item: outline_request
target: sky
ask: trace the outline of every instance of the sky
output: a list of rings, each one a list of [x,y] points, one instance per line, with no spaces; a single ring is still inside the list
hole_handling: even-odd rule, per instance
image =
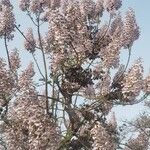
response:
[[[123,3],[122,10],[125,11],[130,7],[134,9],[138,25],[139,25],[141,33],[140,38],[136,41],[135,42],[132,48],[131,63],[131,65],[133,61],[139,57],[143,58],[143,62],[145,74],[146,76],[150,71],[150,0],[123,0]],[[117,117],[120,121],[125,119],[126,118],[130,120],[131,119],[135,118],[136,115],[143,112],[142,111],[146,108],[141,105],[142,104],[138,104],[134,106],[123,106],[125,107],[120,106],[114,109]]]
[[[142,57],[144,61],[144,66],[145,70],[148,74],[150,66],[150,37],[149,39],[150,33],[150,1],[148,0],[123,0],[123,9],[126,10],[130,7],[134,9],[138,25],[139,25],[141,33],[140,38],[135,42],[133,47],[132,50],[132,57],[133,59],[137,57]]]
[[[139,57],[142,57],[143,59],[143,63],[145,71],[145,75],[149,73],[150,71],[150,37],[149,39],[150,33],[150,0],[123,0],[123,4],[121,10],[121,12],[125,13],[128,9],[130,7],[134,9],[138,25],[139,25],[141,33],[140,37],[134,44],[132,48],[131,63],[131,65],[133,61]],[[133,118],[140,112],[144,109],[143,108],[141,104],[137,104],[139,105],[133,106],[121,107],[121,106],[114,109],[115,113],[116,111],[116,116],[121,120],[124,118],[132,119]],[[26,66],[30,60],[30,55],[23,50],[23,45],[22,47],[23,40],[22,36],[18,33],[16,33],[16,37],[14,42],[9,43],[9,48],[12,49],[15,47],[16,47],[20,50],[22,58],[23,66]],[[17,10],[18,6],[18,1],[12,0],[11,1],[12,3],[15,7],[16,13],[17,23],[21,25],[21,29],[24,29],[24,27],[30,27],[32,23],[26,17],[24,13],[19,13],[21,12]],[[0,40],[0,48],[1,46],[0,54],[0,58],[1,56],[5,57],[6,55],[3,45],[4,41]],[[121,59],[126,59],[125,56]]]

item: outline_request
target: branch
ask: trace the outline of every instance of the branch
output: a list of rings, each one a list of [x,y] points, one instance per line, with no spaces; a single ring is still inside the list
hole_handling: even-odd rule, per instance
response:
[[[24,34],[19,28],[16,24],[15,27],[18,31],[24,38],[26,41],[32,45],[32,43],[28,40]],[[35,48],[42,50],[41,49],[41,48],[36,46]]]
[[[48,100],[49,99],[56,101],[65,105],[69,105],[68,104],[64,102],[59,100],[59,99],[53,97],[47,96]],[[37,95],[40,97],[45,97],[43,98],[47,97],[44,95]]]
[[[27,14],[35,26],[38,26],[36,23],[33,19],[33,18],[30,13],[28,9],[27,12]]]
[[[49,113],[49,108],[48,93],[48,85],[47,81],[48,81],[47,69],[46,60],[43,47],[42,42],[40,30],[40,19],[39,21],[40,13],[37,19],[37,23],[38,23],[37,27],[38,35],[40,46],[42,53],[43,60],[44,64],[45,76],[45,88],[46,102],[46,111],[48,115]]]
[[[150,94],[144,94],[140,99],[132,101],[133,102],[127,102],[129,103],[125,102],[116,102],[113,104],[120,105],[132,105],[137,104],[145,100],[149,95]]]
[[[7,43],[6,34],[4,37],[4,40],[6,51],[8,62],[8,64],[11,71],[12,69],[10,60],[8,47]]]
[[[36,54],[32,53],[33,58],[39,71],[39,72],[43,78],[44,79],[45,79],[44,75],[43,75],[41,70],[35,57],[35,55]]]

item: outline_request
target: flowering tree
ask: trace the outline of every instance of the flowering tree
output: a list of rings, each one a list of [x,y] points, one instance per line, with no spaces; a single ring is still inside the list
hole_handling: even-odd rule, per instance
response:
[[[150,75],[144,79],[142,63],[141,59],[137,59],[130,69],[128,69],[130,58],[132,45],[139,37],[139,28],[136,23],[134,11],[130,8],[123,19],[122,15],[118,11],[122,4],[121,0],[25,0],[20,0],[19,7],[33,22],[34,28],[28,28],[25,34],[21,29],[21,26],[17,24],[13,10],[13,3],[8,0],[0,0],[0,36],[4,43],[7,55],[7,59],[0,58],[0,94],[1,130],[2,136],[1,149],[15,150],[91,150],[115,150],[119,149],[130,150],[148,150],[148,140],[149,136],[146,137],[146,144],[142,143],[145,147],[139,148],[135,146],[141,140],[130,140],[128,144],[123,144],[121,140],[121,134],[118,129],[116,119],[113,113],[111,119],[106,118],[110,113],[114,105],[131,105],[136,104],[144,100],[150,94]],[[10,41],[13,41],[17,31],[21,34],[24,39],[24,48],[32,55],[34,62],[29,64],[27,68],[23,70],[21,68],[21,62],[19,50],[15,49],[11,52],[8,47]],[[128,54],[128,62],[124,65],[120,63],[120,54],[124,49]],[[40,53],[43,57],[39,60],[35,57]],[[138,138],[145,138],[143,131]],[[48,30],[43,34],[43,28]],[[104,18],[108,19],[108,23],[104,21]],[[36,71],[34,68],[34,63],[36,66]],[[41,59],[43,64],[40,63]]]
[[[124,125],[126,126],[127,132],[131,134],[129,139],[128,140],[125,144],[125,150],[129,150],[132,149],[139,150],[137,149],[143,150],[148,149],[149,144],[150,130],[150,119],[149,110],[147,113],[145,110],[145,112],[138,117],[138,118],[133,121],[129,122],[126,122]],[[150,108],[149,102],[146,101],[145,103],[148,108]]]

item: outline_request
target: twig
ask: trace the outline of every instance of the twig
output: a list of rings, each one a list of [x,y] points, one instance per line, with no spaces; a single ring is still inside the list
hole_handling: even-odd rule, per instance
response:
[[[35,55],[36,54],[32,53],[33,58],[39,71],[39,72],[43,78],[44,79],[45,79],[44,75],[43,75],[38,63],[36,57],[35,59]]]
[[[10,59],[8,47],[7,43],[6,34],[4,37],[4,40],[6,51],[8,63],[10,70],[12,70]]]
[[[32,45],[32,43],[28,40],[24,34],[19,28],[16,24],[15,27],[18,31],[24,38],[26,41]],[[36,46],[35,48],[42,50],[41,49],[41,48]]]
[[[45,88],[46,102],[46,111],[48,115],[49,113],[49,108],[48,93],[48,85],[47,81],[48,81],[47,69],[46,60],[43,47],[42,42],[40,30],[40,20],[39,19],[40,15],[39,13],[37,20],[37,27],[38,35],[40,46],[42,53],[43,60],[44,64],[45,76]]]

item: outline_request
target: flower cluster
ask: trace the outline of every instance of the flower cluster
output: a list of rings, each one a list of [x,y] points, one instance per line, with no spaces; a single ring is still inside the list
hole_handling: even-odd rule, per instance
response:
[[[148,139],[149,139],[144,133],[140,133],[137,137],[137,138],[129,140],[129,143],[128,141],[127,145],[124,150],[130,150],[133,146],[135,150],[139,150],[137,149],[144,150],[148,150],[149,148],[148,149],[149,145]]]
[[[144,80],[144,82],[143,91],[148,94],[149,92],[150,94],[150,75],[148,75]]]
[[[134,11],[131,9],[130,8],[126,14],[124,23],[123,32],[122,38],[123,42],[123,46],[126,48],[130,48],[133,44],[133,42],[139,38],[140,31],[139,33],[139,28],[136,22],[135,15]]]
[[[122,6],[122,1],[120,0],[104,0],[104,6],[107,11],[113,13],[117,10]]]
[[[5,1],[2,1],[0,4],[1,9],[0,12],[0,37],[4,37],[10,40],[11,38],[12,40],[13,36],[12,32],[14,31],[15,25],[15,19],[14,15],[12,11],[13,8],[9,1],[9,0]]]
[[[59,137],[58,129],[57,129],[56,125],[51,117],[47,115],[45,115],[45,108],[41,108],[39,105],[39,101],[37,95],[32,79],[34,73],[32,65],[29,65],[29,66],[22,74],[19,79],[19,92],[14,103],[14,105],[10,106],[10,107],[8,114],[8,118],[10,123],[11,121],[11,126],[10,126],[6,124],[6,133],[5,131],[6,137],[6,142],[10,150],[17,149],[27,149],[31,150],[42,149],[51,149],[56,148],[60,138]]]
[[[138,59],[135,63],[125,75],[125,76],[122,82],[122,90],[123,98],[126,100],[132,101],[133,100],[139,95],[141,90],[142,90],[142,86],[141,86],[143,82],[143,68],[142,64],[141,59]]]
[[[24,11],[30,11],[35,14],[42,13],[48,8],[53,9],[55,9],[60,6],[60,2],[62,1],[58,0],[20,0],[19,5],[21,10]]]
[[[106,132],[106,128],[104,128],[98,121],[92,130],[91,129],[91,134],[94,141],[93,145],[92,146],[93,150],[107,150],[105,149],[110,150],[116,150],[117,147],[117,143],[115,143],[115,137],[114,140],[111,136],[111,132],[110,134],[107,130]]]
[[[34,40],[33,32],[32,28],[29,28],[27,31],[26,35],[26,39],[24,43],[25,50],[26,48],[30,53],[34,53],[36,45],[35,38]]]
[[[20,67],[20,63],[19,52],[18,53],[17,49],[13,50],[10,54],[10,60],[11,68],[14,72],[15,71]]]
[[[26,11],[29,7],[30,0],[20,0],[19,7],[20,5],[20,8],[22,11]]]
[[[6,69],[6,65],[3,59],[0,59],[0,98],[2,99],[6,99],[7,101],[7,97],[10,95],[11,95],[12,90],[14,85],[14,82],[12,78],[11,73],[10,71]]]
[[[111,78],[109,73],[107,72],[102,76],[101,81],[100,80],[97,84],[98,89],[100,90],[99,93],[103,95],[105,95],[109,93],[110,92],[110,88]]]

